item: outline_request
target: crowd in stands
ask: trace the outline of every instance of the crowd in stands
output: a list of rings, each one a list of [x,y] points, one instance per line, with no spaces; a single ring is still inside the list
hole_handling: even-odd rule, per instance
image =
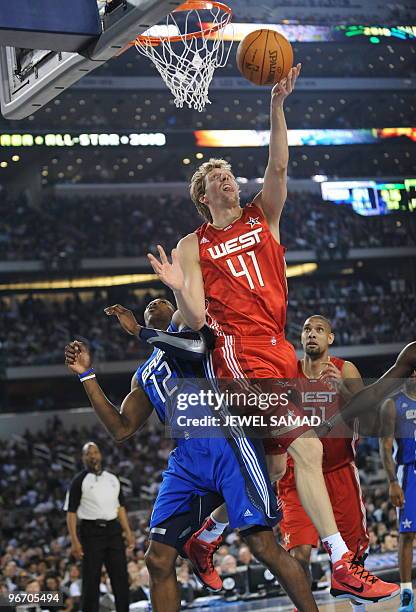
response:
[[[392,277],[380,282],[371,282],[359,280],[349,281],[334,279],[327,283],[307,282],[289,286],[289,301],[287,331],[287,336],[295,345],[299,345],[299,337],[306,313],[317,312],[324,313],[332,322],[335,335],[334,345],[342,346],[362,344],[376,344],[386,342],[412,341],[416,336],[416,326],[412,312],[415,295],[410,291],[403,279]]]
[[[147,354],[146,348],[139,345],[136,339],[128,336],[122,331],[115,318],[106,316],[102,310],[115,301],[104,290],[86,294],[72,293],[53,299],[29,296],[20,300],[15,296],[0,299],[0,337],[8,366],[38,365],[62,363],[62,352],[66,343],[76,338],[88,342],[93,352],[95,364],[107,361],[134,360]],[[298,346],[302,326],[307,313],[320,312],[329,317],[333,323],[335,335],[335,344],[340,346],[389,342],[412,341],[416,336],[416,323],[414,319],[414,303],[415,297],[404,278],[394,276],[377,281],[334,279],[330,281],[309,279],[307,283],[299,280],[289,280],[289,303],[287,329],[287,338]],[[140,321],[146,305],[152,298],[151,294],[140,295],[126,291],[118,300],[134,311]]]
[[[42,591],[46,588],[63,591],[65,595],[65,610],[79,610],[80,571],[69,555],[70,547],[63,509],[64,496],[71,480],[81,465],[79,461],[81,448],[84,442],[93,439],[98,443],[103,453],[107,468],[116,470],[123,479],[127,495],[135,501],[130,510],[136,510],[139,498],[144,508],[149,508],[149,500],[153,500],[161,480],[161,475],[172,447],[171,440],[162,437],[160,432],[147,430],[121,446],[115,446],[106,432],[99,425],[92,431],[81,429],[64,430],[58,419],[50,422],[44,432],[33,434],[28,432],[23,436],[14,436],[9,440],[0,440],[0,592],[5,588],[10,591],[16,589],[25,590],[29,581],[37,579]],[[144,519],[132,517],[132,524],[136,532],[136,553],[130,557],[131,599],[135,601],[135,591],[146,584],[147,571],[143,569],[144,565],[143,558],[147,543],[147,520],[149,512],[145,512]],[[106,588],[106,577],[103,572],[102,593]]]
[[[98,443],[102,451],[106,467],[114,471],[122,478],[129,500],[127,506],[131,514],[130,521],[137,537],[135,551],[128,554],[128,568],[130,584],[130,600],[148,599],[149,576],[144,563],[144,556],[148,543],[148,520],[153,499],[156,495],[172,443],[157,429],[147,428],[122,445],[115,446],[100,424],[89,430],[83,428],[66,430],[57,418],[49,422],[44,431],[13,436],[7,440],[0,440],[0,591],[25,590],[62,590],[65,598],[63,609],[69,612],[79,610],[80,586],[80,567],[70,555],[70,544],[62,508],[66,490],[72,478],[82,466],[79,462],[82,444],[91,439]],[[377,486],[365,487],[366,506],[370,535],[370,554],[397,551],[397,535],[395,511],[388,500],[384,476],[382,472]],[[235,573],[241,566],[257,563],[237,533],[228,530],[225,542],[215,555],[215,566],[222,575]],[[377,440],[362,441],[362,451],[358,456],[358,465],[366,470],[362,473],[364,484],[376,471],[381,472],[377,452]],[[182,586],[182,599],[189,601],[201,593],[185,561],[179,560],[177,567],[177,574]],[[103,569],[101,588],[104,608],[110,589],[108,577]],[[275,537],[280,538],[278,528]]]
[[[414,58],[415,52],[411,40],[392,42],[392,38],[381,38],[380,43],[376,45],[369,43],[368,37],[357,37],[352,41],[347,39],[335,42],[324,41],[304,42],[293,42],[293,49],[296,60],[302,63],[302,78],[341,78],[350,77],[354,78],[399,77],[405,78],[415,74]],[[150,60],[141,56],[133,49],[122,56],[104,64],[93,73],[92,77],[133,76],[158,76],[158,72]],[[236,46],[230,52],[229,61],[225,67],[217,70],[214,76],[223,77],[241,76],[237,68],[235,58]],[[269,18],[262,23],[278,23]],[[342,17],[336,25],[346,24]],[[88,90],[84,89],[81,94],[85,97]],[[305,36],[301,27],[300,37]],[[340,38],[344,37],[343,33],[339,33]],[[299,36],[299,29],[295,36]],[[404,23],[396,25],[408,25]],[[255,22],[260,23],[257,18]]]
[[[83,258],[143,256],[160,242],[168,250],[174,247],[180,237],[194,229],[201,221],[188,198],[179,196],[143,196],[121,195],[116,198],[52,198],[38,207],[31,206],[23,196],[12,207],[2,202],[0,220],[0,259],[12,260],[41,259],[49,271],[75,269]],[[75,337],[88,339],[98,361],[135,359],[140,353],[136,341],[127,338],[114,320],[104,315],[103,308],[116,301],[105,291],[49,296],[12,296],[3,298],[0,311],[0,340],[8,365],[33,365],[61,363],[63,346]],[[305,313],[317,311],[324,312],[333,320],[337,343],[341,345],[409,340],[416,336],[415,322],[412,314],[413,290],[401,276],[384,274],[382,280],[335,279],[329,283],[312,277],[290,280],[288,323],[287,332],[290,340],[297,343]],[[368,218],[359,216],[346,207],[324,203],[318,194],[304,193],[290,193],[282,220],[281,232],[282,242],[291,250],[314,250],[319,260],[345,259],[350,248],[414,245],[416,236],[412,215],[397,215]],[[123,302],[140,316],[151,296],[126,293]]]
[[[136,132],[188,130],[191,125],[195,129],[251,129],[264,130],[269,129],[269,92],[248,89],[225,91],[213,86],[210,91],[211,106],[202,114],[187,108],[177,111],[169,90],[141,92],[134,92],[124,97],[110,89],[106,91],[90,91],[69,89],[43,109],[35,114],[36,128],[50,133],[52,129],[60,132],[64,123],[70,123],[71,129],[79,129],[83,131],[122,131],[134,124]],[[336,92],[332,91],[312,91],[299,89],[285,102],[285,114],[289,129],[350,129],[411,126],[415,112],[415,99],[412,91],[394,91],[387,89],[378,92],[358,90]],[[33,121],[27,120],[27,130],[34,129]],[[335,55],[330,55],[335,61]]]
[[[104,64],[91,74],[92,79],[98,79],[77,89],[76,85],[26,119],[17,121],[0,119],[0,125],[4,132],[43,130],[69,131],[73,130],[98,131],[129,130],[133,125],[135,131],[162,131],[198,129],[267,129],[269,121],[268,114],[261,105],[268,105],[269,90],[251,89],[248,85],[230,91],[219,87],[215,80],[210,89],[209,97],[212,105],[202,113],[185,108],[178,112],[154,65],[132,49],[118,58]],[[298,89],[285,105],[289,128],[297,129],[318,128],[357,128],[411,126],[414,115],[414,98],[411,91],[399,89],[393,84],[378,90],[357,90],[353,85],[344,91],[322,91]],[[366,37],[358,37],[344,42],[293,42],[294,57],[302,64],[302,79],[384,78],[407,79],[415,76],[415,49],[411,40],[405,41],[396,40],[392,37],[380,39],[380,44],[371,45]],[[226,66],[214,74],[219,79],[240,77],[235,58],[236,44]],[[154,77],[159,89],[142,89],[139,78]],[[130,90],[120,87],[116,80],[121,77],[136,79]],[[114,86],[108,89],[108,81],[114,77]],[[104,89],[99,90],[101,77]],[[346,23],[342,17],[339,23]]]
[[[3,301],[0,315],[3,347],[8,365],[33,365],[62,363],[63,349],[68,342],[76,338],[88,342],[94,356],[95,363],[106,361],[136,359],[138,355],[144,355],[135,338],[129,338],[121,329],[114,318],[106,316],[103,309],[110,304],[109,299],[98,291],[86,299],[79,294],[71,294],[60,301],[29,297],[20,302],[14,297]],[[127,295],[125,307],[130,307],[141,316],[151,296],[147,295],[143,298]]]
[[[4,199],[0,204],[0,260],[42,260],[47,270],[74,269],[83,258],[144,256],[159,244],[170,250],[182,236],[192,231],[203,222],[189,198],[184,196],[138,194],[107,197],[50,197],[37,206],[29,203],[23,195],[16,201]],[[320,256],[325,256],[325,249],[340,249],[344,257],[349,248],[389,246],[393,247],[414,245],[416,241],[416,228],[412,215],[390,215],[368,218],[358,215],[346,206],[338,206],[323,201],[319,194],[304,192],[289,193],[282,220],[281,231],[282,241],[288,249],[314,249]]]

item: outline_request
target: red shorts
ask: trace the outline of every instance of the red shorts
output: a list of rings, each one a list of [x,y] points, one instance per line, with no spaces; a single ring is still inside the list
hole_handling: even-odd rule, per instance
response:
[[[341,535],[351,551],[364,550],[368,545],[369,540],[367,531],[366,514],[356,465],[352,462],[331,472],[325,473],[324,477],[334,513],[335,519]],[[309,517],[300,502],[296,488],[279,486],[279,497],[283,505],[283,519],[280,524],[284,545],[287,550],[303,545],[310,545],[317,548],[319,536]]]
[[[268,379],[272,381],[279,379],[297,379],[298,374],[296,353],[292,344],[286,340],[283,334],[273,336],[241,337],[229,336],[217,337],[215,348],[212,355],[214,371],[217,379],[237,379],[243,381],[250,378],[250,383],[257,384],[266,392],[271,390],[267,382],[261,383],[260,379]],[[267,454],[279,454],[284,453],[293,441],[310,428],[308,426],[292,427],[281,437],[264,439],[265,450]],[[290,403],[285,409],[285,414],[289,410],[296,415],[303,416],[303,412]],[[284,409],[280,406],[279,413]],[[272,391],[276,391],[275,384]]]
[[[253,379],[277,379],[281,378],[292,379],[297,377],[297,359],[295,350],[292,344],[286,340],[283,334],[277,334],[273,336],[242,337],[230,336],[217,336],[213,355],[213,364],[216,378]]]

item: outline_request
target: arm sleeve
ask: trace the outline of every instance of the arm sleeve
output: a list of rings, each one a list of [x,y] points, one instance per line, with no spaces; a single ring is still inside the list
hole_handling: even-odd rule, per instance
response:
[[[120,480],[119,481],[120,487],[119,492],[119,496],[118,498],[120,507],[121,506],[126,507],[126,502],[124,494],[122,490],[122,486]]]
[[[82,483],[86,473],[82,472],[82,473],[77,475],[73,480],[67,493],[66,498],[64,504],[64,510],[70,512],[76,512],[80,504],[82,493]]]
[[[139,333],[140,339],[155,347],[160,349],[168,355],[180,359],[196,361],[202,360],[206,352],[214,347],[214,334],[206,324],[201,330],[197,331],[185,330],[178,332],[169,332],[147,328],[142,328]]]

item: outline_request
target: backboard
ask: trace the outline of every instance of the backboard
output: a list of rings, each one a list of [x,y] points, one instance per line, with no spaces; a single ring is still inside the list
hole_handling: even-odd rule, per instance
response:
[[[116,55],[124,48],[126,44],[158,22],[181,4],[183,0],[97,0],[102,27],[102,34],[97,38],[93,38],[91,43],[82,54],[63,51],[59,52],[54,51],[26,49],[9,46],[0,46],[0,95],[2,115],[8,119],[22,119],[32,114],[78,80]]]

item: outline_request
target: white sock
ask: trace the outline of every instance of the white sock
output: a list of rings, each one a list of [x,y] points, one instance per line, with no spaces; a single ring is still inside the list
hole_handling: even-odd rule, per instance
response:
[[[214,525],[208,529],[205,528],[198,537],[198,539],[207,542],[211,542],[218,538],[225,530],[229,523],[222,523],[215,520],[211,513],[210,518]]]
[[[356,603],[350,602],[352,607],[353,612],[365,612],[366,610],[365,604]]]
[[[321,539],[327,551],[330,556],[332,563],[335,563],[341,559],[344,554],[349,551],[344,541],[339,532]]]
[[[407,590],[413,591],[412,581],[407,583],[400,583],[400,588],[402,593],[406,588]]]

